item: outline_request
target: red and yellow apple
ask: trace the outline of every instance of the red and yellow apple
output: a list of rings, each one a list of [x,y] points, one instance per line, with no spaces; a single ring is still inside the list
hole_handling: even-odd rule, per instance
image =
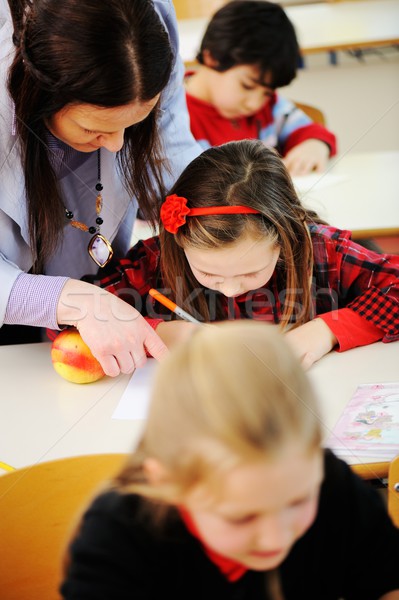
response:
[[[59,333],[52,343],[51,355],[53,366],[57,373],[67,380],[74,383],[90,383],[102,378],[105,374],[99,362],[92,354],[89,348],[82,339],[78,331],[74,328],[68,328]]]

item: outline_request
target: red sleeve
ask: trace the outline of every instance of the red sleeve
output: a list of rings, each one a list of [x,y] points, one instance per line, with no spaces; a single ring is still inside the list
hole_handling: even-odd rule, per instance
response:
[[[294,130],[288,137],[284,145],[284,155],[286,155],[292,148],[309,139],[317,139],[326,143],[330,149],[330,157],[335,155],[337,151],[336,136],[322,125],[316,123],[312,123]]]
[[[348,308],[345,308],[319,315],[317,318],[322,319],[334,334],[337,339],[338,343],[337,351],[342,352],[358,346],[368,345],[380,340],[384,337],[384,332],[373,324]]]
[[[323,319],[337,338],[341,351],[374,342],[381,339],[384,343],[399,340],[399,256],[375,253],[357,244],[350,239],[350,232],[339,230],[329,226],[317,225],[311,231],[314,256],[314,273],[317,283],[317,316]]]

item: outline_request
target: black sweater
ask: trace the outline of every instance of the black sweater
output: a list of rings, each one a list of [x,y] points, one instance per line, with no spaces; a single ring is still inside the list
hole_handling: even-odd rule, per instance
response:
[[[176,511],[171,510],[163,526],[156,526],[143,507],[149,503],[138,496],[108,492],[98,497],[87,511],[79,534],[70,547],[71,563],[60,592],[66,600],[156,600],[169,597],[175,600],[266,600],[265,573],[249,571],[237,582],[230,583],[205,554],[199,541],[188,532]],[[346,464],[327,451],[325,455],[325,477],[321,491],[318,515],[312,526],[295,545],[280,569],[285,600],[338,600],[375,600],[388,591],[399,588],[399,530],[392,525],[380,496],[372,487],[355,476]]]

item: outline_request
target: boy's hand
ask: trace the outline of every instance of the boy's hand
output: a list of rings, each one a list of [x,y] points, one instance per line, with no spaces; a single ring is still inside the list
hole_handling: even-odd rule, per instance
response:
[[[315,362],[332,350],[337,343],[337,340],[334,334],[322,319],[316,318],[284,334],[295,353],[300,359],[303,367],[307,369]]]
[[[330,152],[329,147],[326,143],[316,139],[309,139],[294,147],[294,148],[289,151],[283,160],[291,176],[295,176],[306,175],[313,171],[317,172],[321,172],[326,169]]]

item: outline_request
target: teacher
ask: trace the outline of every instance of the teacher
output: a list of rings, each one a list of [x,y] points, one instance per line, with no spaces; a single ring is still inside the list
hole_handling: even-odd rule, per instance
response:
[[[183,66],[178,57],[178,41],[175,12],[171,0],[106,0],[0,0],[0,325],[21,325],[57,329],[73,324],[109,376],[127,373],[144,364],[147,351],[160,361],[167,350],[163,342],[133,307],[96,286],[80,280],[83,275],[94,274],[113,257],[122,256],[131,244],[132,230],[138,207],[146,218],[155,224],[162,196],[183,169],[201,150],[190,134],[183,86]],[[0,328],[0,343],[12,343],[13,327]]]

